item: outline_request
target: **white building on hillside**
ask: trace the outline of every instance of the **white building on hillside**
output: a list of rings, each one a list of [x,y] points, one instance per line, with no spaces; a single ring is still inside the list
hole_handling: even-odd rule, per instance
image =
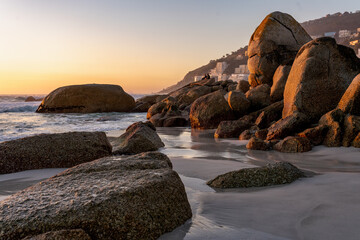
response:
[[[339,30],[339,38],[344,38],[352,36],[351,35],[351,31],[349,30]]]
[[[194,78],[194,82],[200,81],[203,77],[204,76],[195,76]]]
[[[326,37],[330,37],[334,38],[336,34],[336,32],[328,32],[324,33],[325,38]]]
[[[223,74],[226,69],[228,66],[229,65],[225,62],[218,62],[216,65],[216,67],[210,71],[210,76],[213,77],[218,81],[227,80],[229,75]]]

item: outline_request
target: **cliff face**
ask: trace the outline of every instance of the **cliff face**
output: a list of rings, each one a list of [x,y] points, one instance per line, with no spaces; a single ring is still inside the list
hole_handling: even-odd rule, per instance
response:
[[[357,28],[360,28],[360,11],[354,13],[347,13],[349,12],[341,13],[329,14],[326,16],[318,19],[312,20],[307,21],[300,24],[307,32],[310,36],[323,35],[327,32],[336,32],[335,38],[338,43],[344,45],[348,46],[352,48],[357,52],[360,47],[360,44],[350,45],[350,41],[360,40],[360,35],[344,38],[339,38],[338,34],[339,30],[349,30],[353,32],[357,32]],[[247,50],[248,46],[245,47],[231,53],[221,58],[214,60],[212,60],[207,64],[191,71],[186,74],[183,79],[176,84],[162,90],[158,93],[168,93],[176,90],[194,81],[194,76],[202,76],[205,74],[210,72],[210,70],[216,67],[217,62],[227,62],[228,66],[223,74],[230,74],[234,73],[236,67],[242,64],[247,64],[248,57],[244,54]],[[236,58],[239,55],[244,55],[245,57],[240,60]]]

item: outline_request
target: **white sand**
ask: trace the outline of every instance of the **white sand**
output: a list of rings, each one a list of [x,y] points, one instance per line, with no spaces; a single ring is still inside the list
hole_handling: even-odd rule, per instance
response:
[[[276,152],[248,151],[245,147],[246,142],[232,139],[228,140],[216,140],[210,137],[214,131],[195,131],[179,128],[159,128],[158,132],[167,147],[160,150],[171,158],[175,170],[180,174],[185,186],[193,212],[193,218],[172,232],[164,235],[159,239],[215,239],[277,239],[359,239],[360,233],[360,178],[360,149],[350,148],[336,148],[316,147],[311,152],[300,154],[285,154]],[[291,184],[273,187],[241,190],[235,189],[217,192],[206,185],[206,181],[222,173],[247,167],[260,166],[270,162],[287,160],[293,163],[299,167],[321,173],[313,177],[301,179]],[[62,169],[44,169],[12,174],[0,175],[0,200],[12,193],[26,187],[30,184],[58,173]],[[119,132],[114,134],[109,136],[118,136]],[[17,187],[12,183],[20,183]]]

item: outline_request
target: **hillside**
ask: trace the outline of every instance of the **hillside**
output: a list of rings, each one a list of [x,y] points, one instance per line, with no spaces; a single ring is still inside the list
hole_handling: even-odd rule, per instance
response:
[[[323,36],[327,32],[336,32],[335,38],[339,44],[343,44],[352,48],[357,52],[360,47],[359,43],[355,45],[350,45],[350,41],[359,40],[360,43],[360,34],[349,36],[351,37],[339,38],[338,34],[339,30],[349,30],[352,32],[356,32],[359,27],[360,29],[360,11],[353,13],[347,13],[349,12],[341,13],[329,14],[326,16],[318,19],[312,20],[307,21],[301,24],[308,33],[312,36]],[[235,51],[230,54],[227,54],[221,58],[214,60],[212,60],[207,64],[191,71],[186,74],[183,79],[174,85],[171,86],[160,91],[160,93],[168,93],[180,88],[194,81],[194,76],[202,76],[207,73],[209,73],[211,69],[215,68],[216,64],[219,62],[225,62],[229,64],[227,68],[225,69],[224,74],[230,74],[234,73],[236,67],[239,67],[240,64],[247,64],[247,57],[245,53],[247,50],[247,46]],[[239,61],[236,57],[243,54],[244,58]]]

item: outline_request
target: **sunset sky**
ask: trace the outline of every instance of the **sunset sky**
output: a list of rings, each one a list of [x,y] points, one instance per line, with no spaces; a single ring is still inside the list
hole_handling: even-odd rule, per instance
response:
[[[181,80],[187,72],[248,44],[248,40],[256,27],[268,13],[277,10],[291,14],[299,22],[322,17],[329,13],[360,10],[360,1],[314,0],[291,1],[287,0],[251,0],[247,1],[233,0],[127,0],[0,0],[0,94],[46,94],[58,87],[66,85],[90,83],[107,83],[120,85],[129,93],[148,93],[158,91]]]

